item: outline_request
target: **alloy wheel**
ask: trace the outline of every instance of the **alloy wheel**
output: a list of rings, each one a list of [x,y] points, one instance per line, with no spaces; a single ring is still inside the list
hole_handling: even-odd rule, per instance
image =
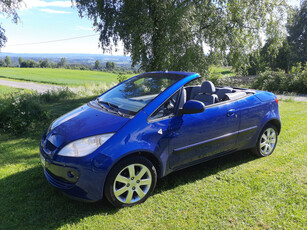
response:
[[[123,203],[127,204],[131,204],[137,202],[146,196],[146,195],[150,189],[152,182],[152,176],[150,171],[145,165],[141,164],[130,164],[120,171],[115,178],[113,186],[113,192],[117,200]]]
[[[276,135],[277,137],[275,130],[272,128],[267,128],[263,133],[260,140],[259,145],[260,145],[259,148],[261,152],[261,154],[266,155],[267,155],[271,154],[274,149],[277,140]]]

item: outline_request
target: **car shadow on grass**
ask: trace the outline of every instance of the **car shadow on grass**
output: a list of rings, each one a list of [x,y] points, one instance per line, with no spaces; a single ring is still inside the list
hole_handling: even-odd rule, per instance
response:
[[[0,180],[0,205],[1,229],[57,229],[66,224],[73,223],[77,223],[85,217],[102,213],[104,214],[111,215],[117,212],[117,209],[113,208],[103,200],[96,203],[85,203],[72,200],[66,197],[50,185],[48,183],[44,176],[42,167],[37,162],[37,166],[12,175]]]
[[[119,209],[114,208],[104,200],[94,203],[85,203],[72,200],[63,195],[49,184],[43,175],[43,171],[38,159],[35,165],[31,168],[4,178],[0,180],[0,215],[2,220],[1,227],[5,229],[56,229],[68,224],[74,224],[80,222],[80,220],[86,217],[101,214],[105,216],[115,214]],[[191,183],[222,171],[256,159],[253,155],[249,155],[247,151],[241,151],[227,156],[210,161],[172,173],[159,181],[153,195],[158,194],[166,190],[170,190],[180,185]]]
[[[172,173],[163,178],[159,180],[156,188],[154,194],[160,193],[165,190],[169,190],[181,185],[192,183],[196,181],[212,175],[216,174],[220,172],[254,160],[258,158],[247,150],[235,152],[226,156],[221,157],[204,162]]]

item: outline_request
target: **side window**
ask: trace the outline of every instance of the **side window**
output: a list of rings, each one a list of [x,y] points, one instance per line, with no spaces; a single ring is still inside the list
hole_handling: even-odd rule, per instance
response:
[[[202,83],[205,79],[203,77],[199,77],[199,78],[194,79],[191,81],[185,84],[185,87],[193,86],[197,85],[201,85]]]
[[[149,120],[160,119],[158,118],[168,117],[174,114],[177,102],[179,99],[179,91],[178,91],[166,101],[150,116]]]

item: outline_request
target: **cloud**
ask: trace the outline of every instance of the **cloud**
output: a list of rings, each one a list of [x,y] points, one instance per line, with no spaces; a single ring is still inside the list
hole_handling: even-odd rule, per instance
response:
[[[69,14],[72,12],[62,11],[55,10],[49,9],[43,9],[39,10],[41,11],[54,14]]]
[[[24,0],[25,6],[26,7],[22,7],[28,9],[38,7],[71,7],[72,5],[71,1],[54,1],[48,2],[40,0]]]

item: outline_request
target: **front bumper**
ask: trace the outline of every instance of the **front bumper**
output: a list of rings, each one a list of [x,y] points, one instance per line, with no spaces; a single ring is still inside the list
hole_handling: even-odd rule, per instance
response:
[[[43,167],[45,176],[49,183],[64,193],[68,196],[80,200],[93,202],[102,199],[103,194],[104,174],[102,176],[101,172],[93,171],[90,162],[85,162],[81,165],[70,163],[57,162],[53,160],[46,154],[40,145],[40,157],[41,163]]]

